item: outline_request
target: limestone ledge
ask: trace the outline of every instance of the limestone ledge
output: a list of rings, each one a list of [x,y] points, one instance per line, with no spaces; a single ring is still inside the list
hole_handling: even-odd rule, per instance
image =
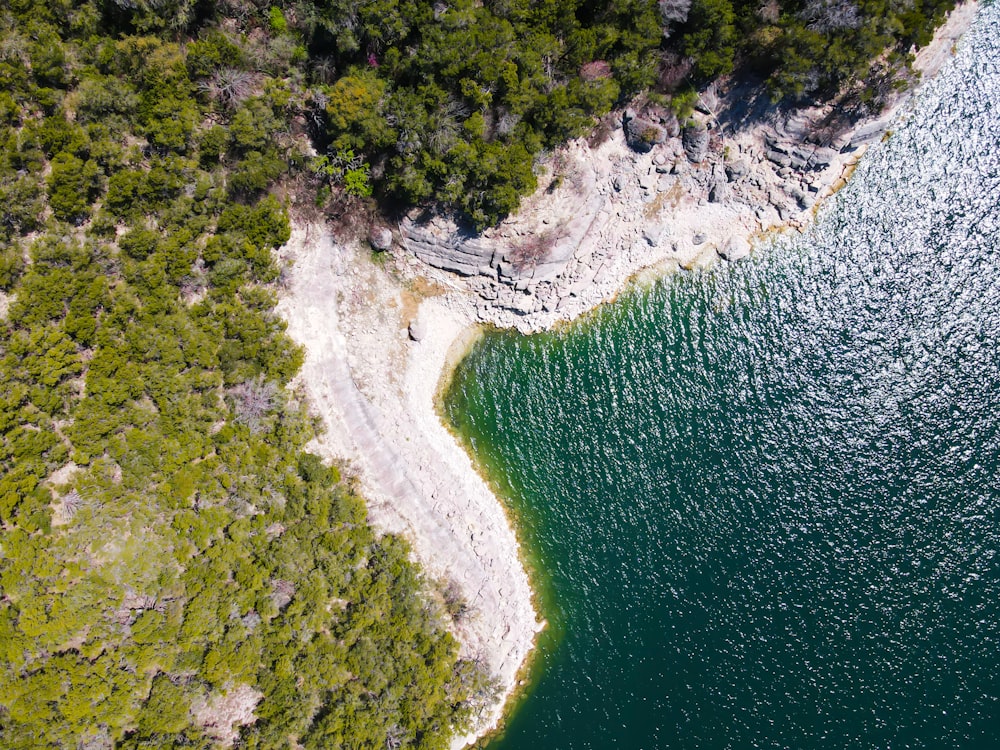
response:
[[[574,141],[551,157],[541,172],[538,191],[525,200],[519,212],[496,227],[476,236],[444,218],[402,220],[398,228],[397,260],[437,278],[459,292],[448,301],[454,307],[474,307],[472,314],[481,322],[531,333],[574,318],[613,297],[638,271],[649,267],[694,269],[722,260],[733,263],[750,254],[752,239],[782,228],[802,229],[812,218],[814,206],[843,187],[864,152],[883,137],[913,93],[901,94],[878,116],[845,124],[841,112],[826,104],[785,111],[772,107],[760,90],[737,86],[720,95],[713,89],[703,90],[693,124],[679,131],[670,116],[640,115],[658,126],[663,140],[642,154],[627,145],[628,124],[638,116],[629,109],[620,115],[621,126],[603,143],[592,146],[584,139]],[[954,44],[975,17],[975,2],[958,6],[931,44],[917,55],[916,68],[926,76],[935,74],[952,53]]]

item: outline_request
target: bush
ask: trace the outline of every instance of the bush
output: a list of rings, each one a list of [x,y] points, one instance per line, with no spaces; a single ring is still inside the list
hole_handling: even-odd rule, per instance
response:
[[[67,152],[62,152],[52,159],[48,185],[49,203],[57,219],[72,223],[80,223],[89,215],[91,202],[95,189],[99,170],[93,162],[86,162]]]

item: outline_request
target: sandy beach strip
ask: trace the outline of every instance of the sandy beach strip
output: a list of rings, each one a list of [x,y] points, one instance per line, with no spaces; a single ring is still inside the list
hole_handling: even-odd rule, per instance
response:
[[[532,593],[515,535],[501,505],[472,465],[470,458],[443,425],[435,412],[434,397],[454,344],[470,334],[472,322],[430,296],[416,295],[370,260],[364,249],[338,246],[322,223],[297,223],[282,255],[292,262],[288,290],[277,307],[293,339],[307,347],[305,363],[293,387],[301,387],[326,430],[308,448],[332,460],[346,461],[359,479],[375,527],[406,536],[428,575],[444,584],[458,584],[470,611],[455,627],[465,657],[480,660],[498,680],[503,697],[515,690],[518,673],[541,626],[532,604]],[[471,736],[455,738],[454,747],[463,747],[497,726],[503,707],[502,701],[483,711]],[[418,306],[426,334],[419,342],[410,340],[407,325]]]

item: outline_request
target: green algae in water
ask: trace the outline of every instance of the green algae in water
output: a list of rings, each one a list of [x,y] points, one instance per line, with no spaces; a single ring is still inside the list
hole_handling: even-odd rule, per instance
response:
[[[531,337],[488,335],[459,367],[446,399],[447,414],[508,496],[546,588],[545,615],[556,627],[543,641],[534,686],[491,750],[619,748],[991,748],[1000,746],[1000,153],[997,10],[989,7],[954,67],[924,93],[919,112],[867,158],[855,177],[806,236],[761,251],[749,262],[666,279],[560,332]]]

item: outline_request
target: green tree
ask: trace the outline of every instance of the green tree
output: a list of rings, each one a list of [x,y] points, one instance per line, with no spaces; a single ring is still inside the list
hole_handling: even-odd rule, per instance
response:
[[[85,162],[72,154],[62,151],[51,160],[51,171],[48,178],[48,190],[49,202],[54,214],[58,219],[72,223],[80,223],[89,215],[90,205],[96,186],[99,171],[96,165],[90,161]]]

